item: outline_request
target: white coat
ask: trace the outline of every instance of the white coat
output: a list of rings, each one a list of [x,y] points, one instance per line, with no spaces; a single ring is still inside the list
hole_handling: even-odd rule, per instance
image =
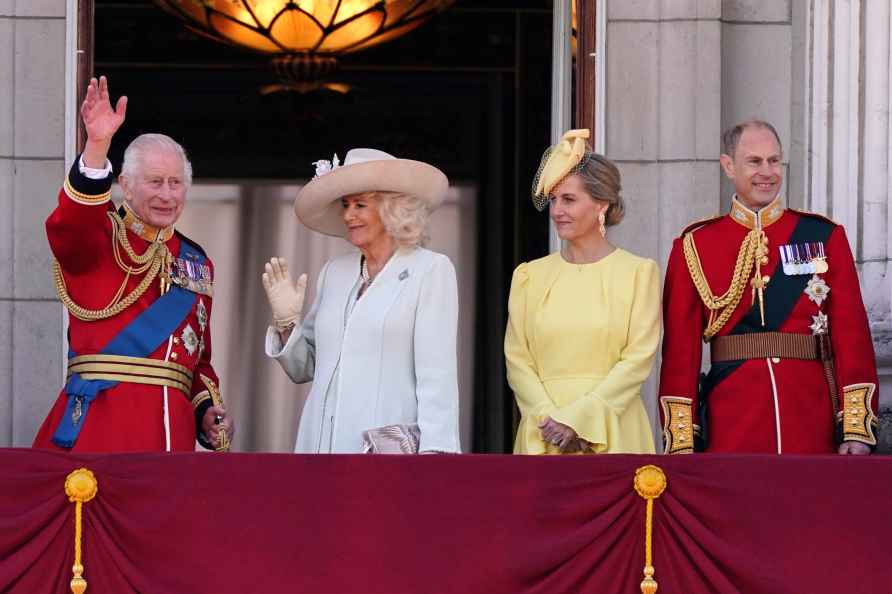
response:
[[[277,360],[294,383],[314,381],[301,418],[294,452],[303,453],[360,453],[363,431],[385,425],[418,423],[420,430],[420,451],[460,452],[456,347],[458,302],[455,268],[446,256],[421,248],[396,251],[350,312],[349,302],[359,284],[360,254],[356,252],[330,260],[320,272],[315,301],[300,327],[294,330],[283,348],[273,327],[267,331],[266,354]],[[337,396],[330,445],[322,443],[326,394],[332,381]]]

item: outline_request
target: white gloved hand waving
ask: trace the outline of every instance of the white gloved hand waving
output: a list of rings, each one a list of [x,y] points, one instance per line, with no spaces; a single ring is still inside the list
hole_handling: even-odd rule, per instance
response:
[[[262,280],[271,308],[275,326],[280,332],[284,332],[299,324],[303,307],[307,282],[307,274],[301,274],[297,281],[293,282],[285,259],[273,257],[266,265]]]

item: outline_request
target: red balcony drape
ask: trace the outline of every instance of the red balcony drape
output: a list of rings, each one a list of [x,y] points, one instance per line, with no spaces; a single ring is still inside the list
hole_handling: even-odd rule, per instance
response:
[[[67,473],[83,466],[91,470],[99,482],[98,496],[84,506],[83,556],[88,592],[109,594],[262,593],[276,592],[404,594],[637,593],[644,563],[644,501],[632,489],[635,469],[646,464],[660,465],[668,478],[668,489],[654,504],[654,562],[660,594],[874,592],[892,592],[892,562],[887,544],[892,533],[892,520],[886,511],[892,480],[892,460],[880,457],[654,456],[528,457],[514,456],[313,456],[262,454],[180,454],[68,455],[34,450],[0,449],[0,593],[68,593],[74,542],[74,507],[62,490]]]

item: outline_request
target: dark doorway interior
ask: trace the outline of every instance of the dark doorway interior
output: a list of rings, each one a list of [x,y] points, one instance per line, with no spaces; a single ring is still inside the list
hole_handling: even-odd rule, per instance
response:
[[[112,162],[119,167],[124,145],[141,132],[162,131],[180,140],[189,151],[198,179],[296,179],[306,176],[312,161],[359,146],[377,147],[397,155],[428,161],[441,167],[454,181],[472,183],[479,188],[478,284],[473,452],[508,452],[512,447],[514,421],[513,397],[505,381],[502,345],[511,272],[517,263],[547,254],[547,217],[531,208],[528,190],[540,156],[549,139],[551,27],[551,1],[462,0],[421,28],[393,42],[345,57],[330,79],[353,87],[346,96],[327,91],[304,94],[285,92],[262,95],[258,89],[276,81],[264,57],[201,38],[146,0],[95,0],[95,73],[110,77],[113,94],[129,95],[128,119],[112,148]]]

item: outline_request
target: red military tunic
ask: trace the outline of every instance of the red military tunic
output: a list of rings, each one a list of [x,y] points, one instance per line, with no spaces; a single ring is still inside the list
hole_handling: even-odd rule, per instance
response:
[[[821,217],[832,229],[824,244],[828,271],[815,276],[830,288],[820,306],[803,290],[777,331],[810,335],[821,321],[815,318],[823,313],[829,325],[839,401],[845,409],[835,418],[824,368],[820,360],[770,357],[747,360],[715,384],[707,399],[708,452],[808,453],[835,453],[835,424],[843,420],[844,439],[876,445],[873,429],[878,398],[875,356],[854,262],[844,229]],[[664,322],[665,332],[659,390],[666,452],[692,452],[695,438],[700,432],[698,388],[703,342],[702,338],[710,313],[697,290],[683,249],[683,237],[675,240],[669,260],[664,291]],[[767,260],[760,273],[772,277],[769,286],[782,274],[780,247],[790,243],[790,236],[802,218],[818,216],[784,209],[778,200],[755,214],[735,199],[729,215],[689,227],[686,233],[692,233],[704,277],[714,295],[722,295],[731,287],[732,275],[742,242],[753,227],[761,224],[768,241]],[[750,270],[742,299],[716,337],[728,336],[753,305]]]
[[[211,403],[209,390],[216,390],[218,379],[211,365],[210,327],[211,297],[200,293],[188,313],[166,340],[145,358],[178,363],[192,372],[192,382],[188,389],[123,381],[99,393],[82,419],[79,433],[71,451],[135,451],[194,450],[200,420]],[[94,181],[82,175],[76,163],[59,193],[58,205],[46,221],[47,235],[52,251],[60,266],[69,295],[76,304],[89,309],[105,308],[115,295],[126,275],[117,262],[113,250],[113,226],[108,214],[114,208],[109,200],[112,177]],[[155,280],[137,301],[113,317],[85,322],[69,314],[69,349],[77,356],[96,354],[129,323],[161,296],[159,280]],[[153,229],[127,210],[124,217],[127,238],[136,254],[144,253],[155,236],[161,232],[173,258],[177,257],[186,238],[171,228],[163,230]],[[64,387],[34,440],[34,447],[62,449],[52,441],[69,399]],[[146,274],[131,275],[123,294],[128,295]],[[125,263],[131,262],[123,249],[118,249]],[[198,436],[205,447],[211,447],[202,436]]]

